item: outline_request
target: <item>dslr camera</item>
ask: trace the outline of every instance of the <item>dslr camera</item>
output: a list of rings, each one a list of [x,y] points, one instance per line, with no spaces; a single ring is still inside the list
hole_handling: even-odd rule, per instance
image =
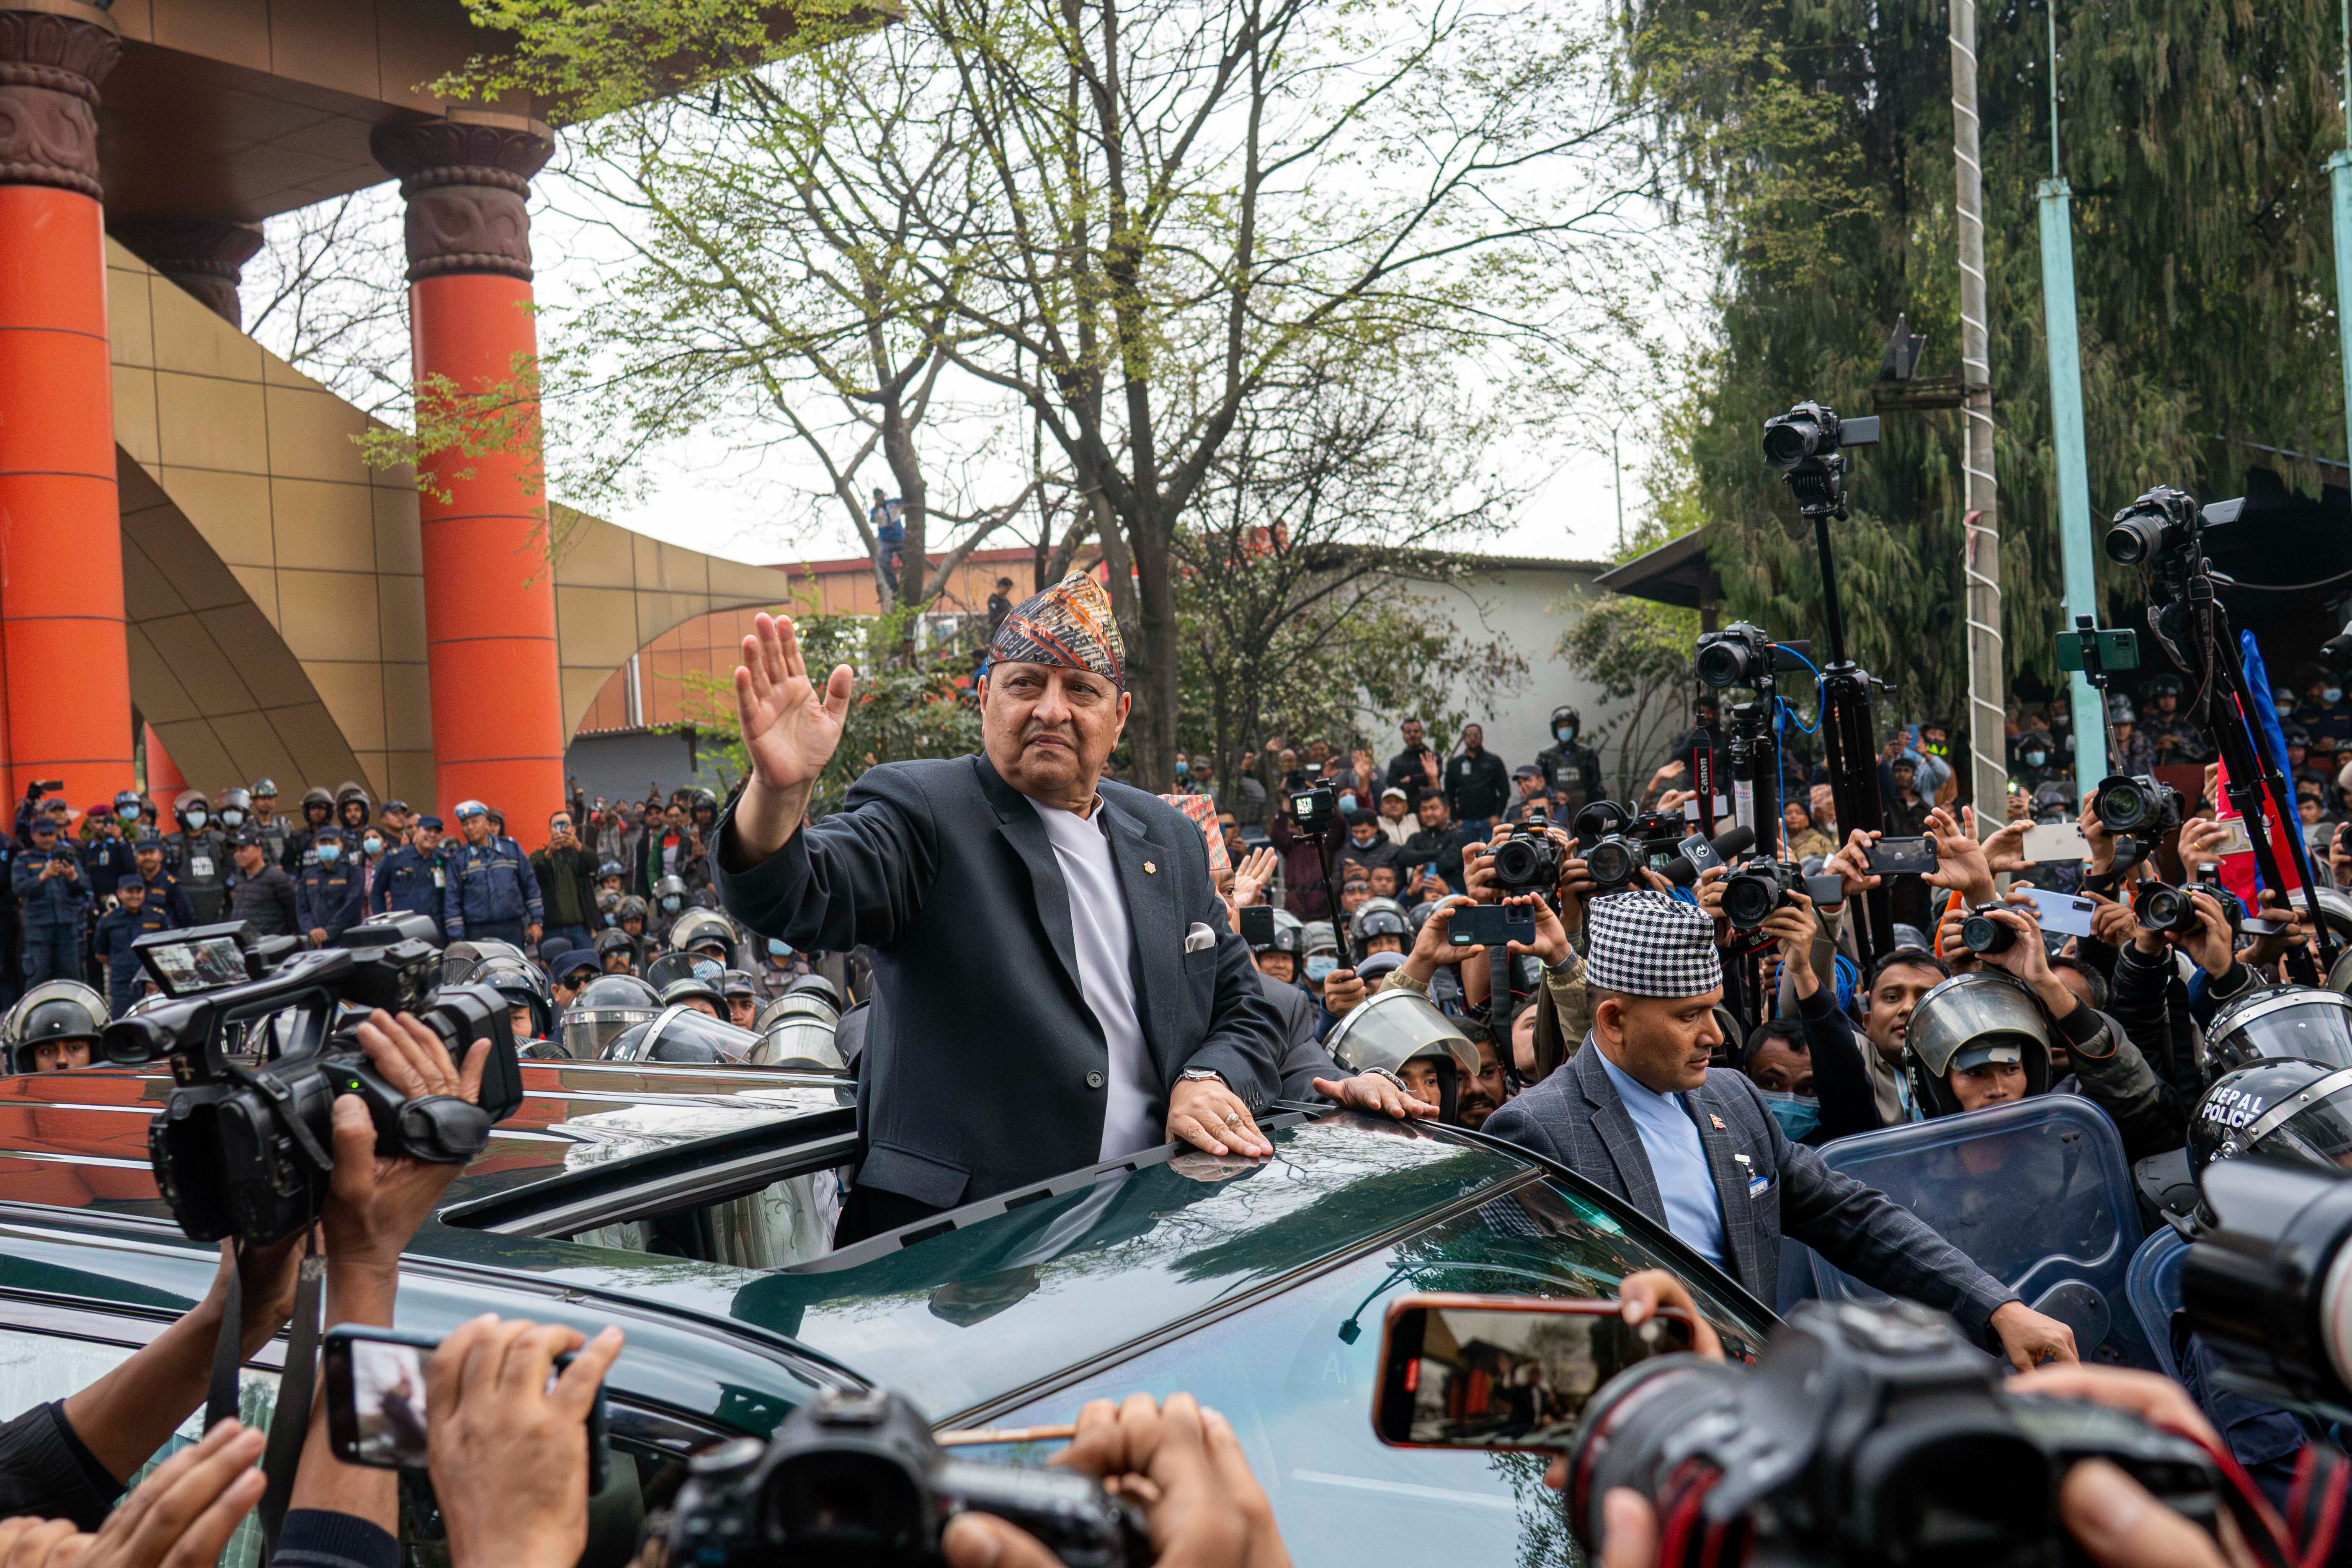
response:
[[[1769,694],[1776,689],[1776,673],[1805,668],[1796,653],[1809,648],[1808,643],[1778,644],[1766,630],[1750,623],[1738,622],[1725,628],[1700,636],[1695,647],[1695,673],[1699,680],[1714,689],[1738,688]]]
[[[359,1095],[374,1122],[381,1154],[461,1164],[482,1151],[492,1125],[520,1108],[524,1091],[506,999],[491,986],[436,984],[443,960],[430,919],[412,914],[353,926],[331,947],[302,952],[297,937],[257,938],[244,921],[149,934],[132,948],[169,1000],[107,1025],[100,1041],[107,1061],[130,1067],[168,1061],[175,1088],[149,1127],[150,1158],[159,1187],[185,1235],[201,1242],[234,1237],[262,1246],[299,1232],[318,1215],[332,1168],[331,1104],[340,1094]],[[492,1043],[478,1105],[446,1095],[409,1100],[374,1070],[356,1039],[356,1022],[377,1007],[414,1015],[431,1028],[458,1064],[478,1040]]]
[[[1683,862],[1676,847],[1688,830],[1685,818],[1672,812],[1631,816],[1613,802],[1593,802],[1580,811],[1573,822],[1580,854],[1600,893],[1616,892],[1637,883],[1639,872],[1645,868],[1665,872]]]
[[[1759,859],[1752,860],[1725,879],[1720,904],[1727,921],[1737,931],[1751,931],[1760,927],[1780,907],[1795,902],[1791,894],[1804,890],[1805,877],[1801,866]]]
[[[1548,836],[1550,825],[1548,813],[1533,809],[1491,853],[1496,883],[1507,896],[1530,892],[1551,893],[1558,887],[1562,861],[1557,846]]]
[[[1753,1368],[1681,1354],[1643,1360],[1601,1386],[1587,1407],[1569,1452],[1569,1526],[1590,1557],[1598,1559],[1603,1500],[1612,1487],[1630,1486],[1658,1508],[1662,1565],[1769,1563],[1900,1563],[1921,1567],[2061,1562],[2055,1498],[2065,1471],[2093,1457],[2116,1463],[2166,1505],[2211,1531],[2222,1508],[2221,1479],[2200,1446],[2103,1405],[2000,1393],[1991,1358],[1963,1342],[1946,1317],[1914,1304],[1809,1301],[1797,1305]]]
[[[1337,816],[1337,795],[1328,783],[1318,783],[1309,788],[1292,792],[1288,795],[1292,815],[1302,836],[1311,840],[1319,840],[1329,829]]]
[[[702,1568],[769,1568],[776,1563],[892,1568],[939,1563],[940,1533],[955,1514],[972,1509],[1005,1520],[1033,1535],[1069,1568],[1148,1568],[1153,1552],[1139,1513],[1091,1478],[1069,1471],[992,1465],[950,1458],[940,1448],[923,1417],[901,1397],[887,1391],[827,1389],[787,1415],[770,1441],[739,1437],[697,1457],[677,1502],[669,1539],[669,1561]]]
[[[1766,461],[1780,474],[1798,501],[1801,515],[1843,518],[1846,514],[1843,480],[1849,460],[1842,455],[1844,447],[1874,445],[1879,439],[1879,418],[1876,415],[1842,419],[1830,406],[1808,400],[1764,422],[1762,443]]]
[[[2217,882],[2200,882],[2194,889],[2154,881],[2143,881],[2135,886],[2130,901],[2135,921],[2143,928],[2158,932],[2193,933],[2200,929],[2200,921],[2189,893],[2201,890],[2217,899],[2232,936],[2239,932],[2245,919],[2245,908],[2235,893]]]
[[[2093,810],[2102,826],[2116,841],[2116,867],[2120,870],[2145,858],[2155,849],[2165,834],[2181,826],[2184,808],[2179,792],[2151,775],[2116,775],[2105,778],[2093,796]]]

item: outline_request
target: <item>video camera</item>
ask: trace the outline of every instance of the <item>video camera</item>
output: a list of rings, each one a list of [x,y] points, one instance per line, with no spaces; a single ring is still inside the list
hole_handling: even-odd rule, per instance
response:
[[[1496,883],[1507,896],[1533,892],[1551,894],[1558,887],[1562,861],[1557,846],[1549,837],[1549,815],[1541,809],[1532,809],[1491,852]]]
[[[2203,529],[2234,521],[2243,507],[2243,498],[2214,502],[2200,508],[2188,492],[2161,486],[2145,493],[2116,514],[2103,542],[2106,555],[2120,565],[2140,565],[2198,553]]]
[[[702,1568],[763,1568],[779,1562],[865,1564],[874,1568],[940,1563],[940,1531],[957,1513],[971,1509],[1001,1518],[1030,1533],[1068,1568],[1146,1568],[1154,1556],[1140,1514],[1094,1479],[1071,1471],[982,1464],[951,1458],[939,1447],[925,1418],[902,1398],[888,1392],[826,1389],[789,1414],[770,1441],[740,1436],[698,1457],[677,1500],[669,1538],[669,1561]]]
[[[1317,783],[1309,788],[1290,792],[1288,795],[1292,816],[1302,836],[1312,841],[1319,841],[1331,826],[1337,816],[1337,795],[1328,783]]]
[[[1793,894],[1806,891],[1806,878],[1800,865],[1759,859],[1750,861],[1725,879],[1721,896],[1721,909],[1726,919],[1736,931],[1751,931],[1760,927],[1778,909],[1794,902]]]
[[[168,1060],[176,1087],[149,1129],[150,1156],[159,1187],[185,1235],[203,1242],[232,1237],[263,1246],[301,1231],[318,1214],[332,1168],[331,1105],[340,1094],[359,1095],[376,1126],[379,1153],[461,1164],[482,1151],[491,1126],[520,1108],[524,1089],[506,999],[491,986],[436,985],[442,961],[430,919],[412,914],[354,925],[329,948],[301,952],[299,938],[259,938],[244,921],[153,933],[136,940],[131,948],[169,1000],[105,1026],[100,1046],[108,1062],[130,1067]],[[407,1100],[368,1063],[345,1008],[410,1013],[428,1026],[458,1064],[478,1040],[492,1044],[478,1105],[447,1095]],[[261,1040],[260,1058],[249,1066],[232,1059],[230,1041]]]
[[[1626,1485],[1657,1506],[1664,1565],[1762,1563],[1992,1564],[2061,1561],[2052,1547],[2063,1538],[2053,1507],[2063,1475],[2082,1459],[2114,1462],[2164,1504],[2211,1531],[2224,1504],[2221,1473],[2198,1444],[2096,1404],[2000,1393],[1991,1359],[1963,1342],[1944,1315],[1906,1301],[1878,1306],[1800,1302],[1753,1367],[1677,1355],[1639,1361],[1595,1392],[1568,1447],[1570,1530],[1591,1559],[1600,1556],[1604,1498]]]
[[[1844,447],[1875,445],[1879,438],[1879,417],[1873,416],[1843,419],[1829,406],[1808,400],[1765,422],[1762,442],[1765,458],[1781,476],[1796,498],[1802,516],[1847,516],[1843,483],[1847,461],[1841,454]]]
[[[2185,1255],[2180,1289],[2189,1324],[2217,1354],[2216,1384],[2276,1405],[2317,1415],[2326,1423],[2352,1419],[2352,1319],[2343,1310],[2352,1233],[2352,1183],[2343,1172],[2277,1159],[2242,1157],[2213,1160],[2199,1176],[2202,1209],[2214,1222]],[[2269,1133],[2261,1121],[2294,1122],[2295,1137],[2322,1158],[2341,1158],[2346,1152],[2323,1079],[2307,1091],[2261,1111],[2246,1142]]]

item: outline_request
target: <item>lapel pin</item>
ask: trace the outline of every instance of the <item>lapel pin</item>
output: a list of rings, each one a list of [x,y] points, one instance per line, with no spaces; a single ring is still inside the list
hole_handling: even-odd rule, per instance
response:
[[[1716,1131],[1727,1131],[1725,1123],[1718,1115],[1710,1113],[1709,1121]]]
[[[1156,874],[1156,863],[1148,860],[1143,863],[1143,868],[1147,874]]]

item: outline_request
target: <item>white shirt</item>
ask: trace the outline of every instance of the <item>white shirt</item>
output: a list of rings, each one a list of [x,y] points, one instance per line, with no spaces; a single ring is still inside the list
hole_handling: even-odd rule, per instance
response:
[[[1140,1027],[1130,963],[1132,931],[1098,799],[1090,818],[1031,800],[1049,837],[1067,890],[1081,994],[1099,1026],[1108,1049],[1100,1160],[1119,1159],[1164,1142],[1164,1126],[1151,1112],[1158,1076]]]
[[[1728,1254],[1720,1203],[1697,1127],[1683,1094],[1662,1095],[1642,1084],[1589,1042],[1587,1048],[1594,1050],[1634,1124],[1659,1190],[1669,1230],[1719,1267],[1728,1268]]]

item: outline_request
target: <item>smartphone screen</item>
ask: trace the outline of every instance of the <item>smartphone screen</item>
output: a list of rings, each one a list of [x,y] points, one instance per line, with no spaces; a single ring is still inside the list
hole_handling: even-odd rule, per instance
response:
[[[1872,873],[1878,875],[1924,874],[1937,869],[1933,839],[1924,837],[1882,837],[1869,850],[1868,868]]]
[[[340,1325],[329,1330],[322,1339],[322,1363],[331,1447],[341,1463],[373,1468],[423,1470],[428,1467],[428,1384],[437,1339],[399,1331]],[[586,1426],[591,1455],[590,1495],[604,1489],[607,1466],[606,1417],[601,1388]],[[558,1373],[574,1359],[569,1353],[557,1357],[553,1369]]]

